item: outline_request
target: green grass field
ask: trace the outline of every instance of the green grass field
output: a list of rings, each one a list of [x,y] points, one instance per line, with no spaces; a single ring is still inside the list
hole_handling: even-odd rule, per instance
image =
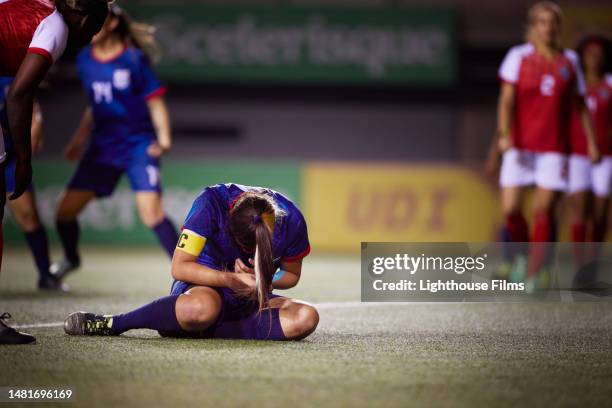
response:
[[[38,337],[36,345],[0,347],[0,386],[69,386],[76,390],[78,406],[96,407],[169,406],[435,406],[610,406],[612,399],[612,304],[608,302],[483,304],[467,303],[359,304],[359,259],[311,255],[306,261],[301,285],[285,294],[318,304],[321,318],[318,330],[305,341],[280,343],[248,341],[163,339],[151,331],[134,331],[115,338],[67,337],[61,327],[31,327],[62,321],[68,313],[79,310],[109,313],[123,312],[169,292],[169,263],[159,250],[85,249],[83,269],[68,279],[72,291],[67,294],[38,293],[34,288],[35,274],[28,252],[8,248],[0,282],[0,310],[13,313],[12,324],[28,326],[27,330]]]

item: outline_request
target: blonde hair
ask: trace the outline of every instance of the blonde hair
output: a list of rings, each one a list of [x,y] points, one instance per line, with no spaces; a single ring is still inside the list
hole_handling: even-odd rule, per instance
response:
[[[144,52],[152,63],[157,63],[161,56],[161,50],[155,38],[155,27],[151,25],[139,22],[132,21],[130,17],[117,5],[112,5],[110,8],[111,16],[118,19],[119,23],[113,32],[120,36],[124,40],[129,40],[131,44],[140,49]]]
[[[541,1],[534,4],[528,9],[527,18],[527,25],[525,35],[525,40],[532,43],[533,37],[532,32],[532,28],[536,20],[538,13],[542,11],[548,11],[553,13],[558,23],[561,27],[563,19],[563,15],[561,7],[557,4],[551,1]],[[558,38],[556,45],[559,48],[561,48],[560,42]]]

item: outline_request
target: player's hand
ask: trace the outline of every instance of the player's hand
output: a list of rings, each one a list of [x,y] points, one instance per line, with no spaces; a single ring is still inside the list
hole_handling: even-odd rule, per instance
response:
[[[30,160],[19,160],[19,158],[16,162],[15,173],[15,189],[8,199],[14,200],[20,197],[25,191],[31,183],[32,177],[32,169]]]
[[[237,258],[235,262],[234,271],[235,272],[241,273],[254,274],[254,270],[251,266],[247,265],[239,258]],[[253,265],[253,261],[249,258],[249,262]]]
[[[513,147],[512,141],[509,135],[499,135],[498,140],[498,145],[497,143],[498,151],[502,154]]]
[[[252,297],[256,291],[256,282],[254,274],[243,273],[237,272],[232,273],[228,273],[230,280],[229,288],[241,296],[248,297]]]
[[[590,159],[593,164],[597,164],[601,159],[601,154],[598,148],[595,144],[589,144],[588,151]]]
[[[80,143],[70,142],[66,147],[64,151],[64,158],[70,161],[74,161],[78,160],[81,156],[82,152],[82,147]]]
[[[148,146],[147,151],[147,152],[150,157],[157,158],[161,157],[169,151],[169,148],[163,147],[158,143],[157,142],[153,142]]]

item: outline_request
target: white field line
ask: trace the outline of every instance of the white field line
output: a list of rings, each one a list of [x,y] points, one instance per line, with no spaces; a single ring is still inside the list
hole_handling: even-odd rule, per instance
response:
[[[364,303],[357,301],[350,301],[348,302],[327,302],[315,304],[313,305],[318,309],[324,310],[327,309],[352,308],[367,307],[386,306],[390,306],[395,303],[375,302],[368,303]],[[54,328],[62,327],[64,323],[62,322],[52,322],[50,323],[34,323],[30,324],[18,325],[10,326],[16,329],[31,329]]]

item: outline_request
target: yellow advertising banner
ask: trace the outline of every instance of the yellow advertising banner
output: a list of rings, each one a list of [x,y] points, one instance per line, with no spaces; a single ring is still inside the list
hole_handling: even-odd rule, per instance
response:
[[[302,204],[309,223],[309,235],[314,249],[336,251],[359,251],[361,241],[448,242],[456,241],[471,242],[481,242],[494,240],[499,226],[499,205],[495,189],[480,175],[466,167],[439,165],[406,165],[311,163],[305,166],[302,187]]]
[[[595,33],[612,37],[612,4],[603,4],[606,2],[601,2],[601,4],[593,5],[571,5],[563,6],[564,15],[563,28],[563,45],[570,48],[574,48],[583,36]]]

